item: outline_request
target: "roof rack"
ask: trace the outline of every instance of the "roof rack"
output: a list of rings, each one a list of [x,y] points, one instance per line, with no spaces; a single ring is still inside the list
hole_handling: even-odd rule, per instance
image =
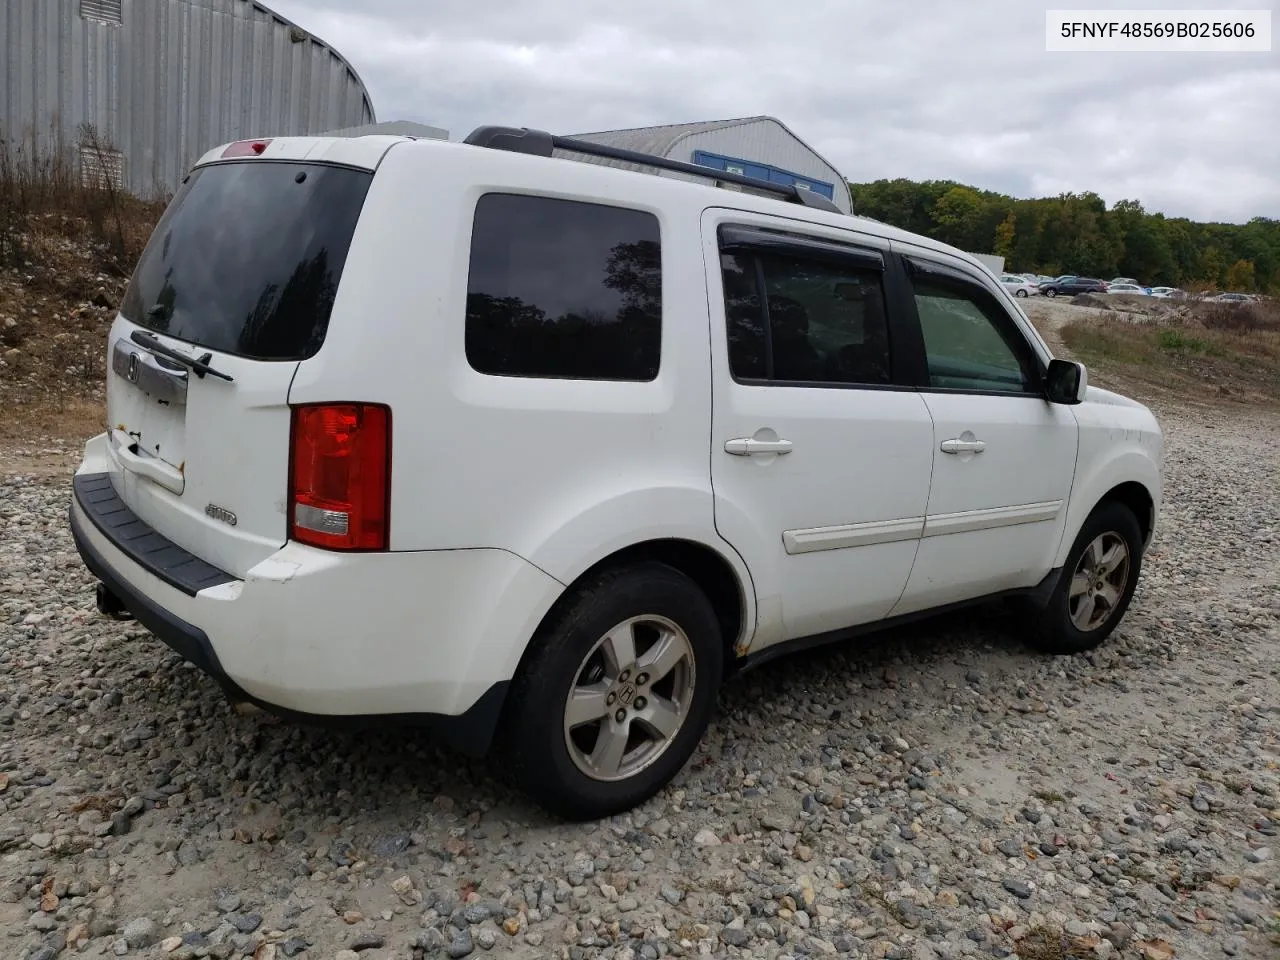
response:
[[[477,128],[465,138],[464,143],[479,146],[552,158],[555,149],[623,161],[693,175],[720,182],[732,183],[753,189],[771,192],[788,201],[830,212],[842,213],[839,207],[823,196],[790,184],[782,184],[645,153],[600,144],[575,138],[556,136],[541,130],[486,125]]]

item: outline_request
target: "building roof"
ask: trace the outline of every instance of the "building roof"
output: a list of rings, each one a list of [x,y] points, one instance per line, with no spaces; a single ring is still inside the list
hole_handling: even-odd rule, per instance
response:
[[[369,114],[370,122],[376,122],[376,114],[368,89],[356,68],[334,47],[268,6],[261,0],[242,0],[247,4],[272,18],[279,23],[290,28],[296,41],[307,40],[326,51],[347,70],[363,93],[363,98]]]
[[[765,114],[751,117],[603,131],[570,135],[579,139],[660,156],[669,156],[671,151],[680,141],[697,134],[737,126],[764,122],[775,124],[800,143],[834,171],[840,173],[837,168],[779,119]]]
[[[733,120],[709,121],[623,129],[577,134],[571,136],[589,141],[660,156],[664,156],[681,140],[696,134],[743,124],[774,119],[767,117],[752,117]]]

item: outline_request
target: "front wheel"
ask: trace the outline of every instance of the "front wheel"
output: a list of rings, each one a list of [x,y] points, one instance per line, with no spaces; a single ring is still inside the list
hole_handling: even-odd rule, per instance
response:
[[[576,590],[537,633],[533,652],[514,681],[498,745],[519,785],[550,812],[571,820],[597,819],[627,810],[654,796],[672,780],[692,755],[708,724],[716,702],[723,669],[724,647],[716,614],[704,593],[687,577],[663,563],[645,563],[604,573]]]
[[[1054,654],[1076,654],[1096,648],[1108,637],[1123,617],[1133,596],[1139,578],[1142,556],[1142,534],[1137,519],[1129,508],[1117,502],[1108,501],[1099,505],[1085,523],[1072,546],[1058,584],[1048,602],[1038,615],[1028,639],[1034,647]]]

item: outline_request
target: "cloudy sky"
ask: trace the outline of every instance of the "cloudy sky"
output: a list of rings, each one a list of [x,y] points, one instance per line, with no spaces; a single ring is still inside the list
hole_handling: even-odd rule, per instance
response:
[[[1200,219],[1242,222],[1255,215],[1280,217],[1280,43],[1276,0],[1236,0],[1225,7],[1272,9],[1274,50],[1268,53],[1046,53],[1045,8],[1211,7],[1177,0],[1039,4],[1018,0],[959,3],[942,0],[809,0],[805,3],[648,0],[638,4],[569,0],[267,0],[269,6],[336,46],[363,76],[381,120],[408,119],[446,127],[456,140],[483,123],[537,127],[564,134],[634,126],[767,114],[779,117],[854,182],[880,178],[951,179],[1024,197],[1093,189],[1108,202],[1138,198],[1148,210]]]

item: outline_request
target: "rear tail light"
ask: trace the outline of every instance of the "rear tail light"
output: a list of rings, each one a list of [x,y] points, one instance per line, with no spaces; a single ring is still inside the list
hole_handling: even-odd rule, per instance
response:
[[[391,413],[385,405],[345,403],[296,406],[292,413],[289,491],[289,534],[292,539],[313,546],[337,550],[386,550],[389,543],[389,521]]]

